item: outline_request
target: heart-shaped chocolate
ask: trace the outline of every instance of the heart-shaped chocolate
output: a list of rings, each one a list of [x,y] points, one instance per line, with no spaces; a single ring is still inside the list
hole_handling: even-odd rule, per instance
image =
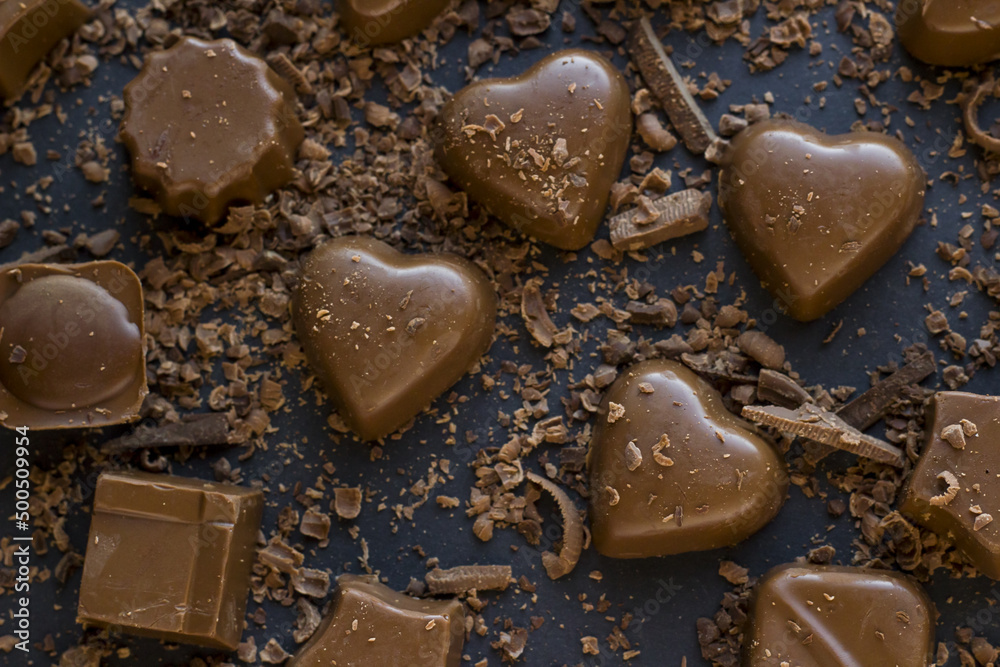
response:
[[[490,347],[495,327],[497,304],[491,284],[481,270],[463,258],[450,255],[406,255],[377,240],[361,237],[342,237],[319,246],[306,260],[292,302],[294,324],[307,358],[346,423],[364,440],[379,439],[399,429],[463,376]]]
[[[912,153],[897,139],[877,133],[855,133],[831,137],[797,121],[773,120],[754,125],[737,135],[724,157],[719,179],[719,203],[728,225],[741,250],[762,281],[788,313],[800,321],[818,319],[847,298],[894,255],[913,231],[922,210],[926,177]]]
[[[610,388],[588,452],[591,529],[595,546],[602,555],[619,558],[639,558],[712,549],[740,543],[775,518],[785,500],[789,481],[784,462],[771,445],[752,431],[750,425],[725,410],[720,393],[681,364],[667,360],[651,360],[635,365],[623,373]]]
[[[436,157],[450,178],[504,223],[560,249],[577,250],[591,242],[605,213],[612,184],[619,178],[633,128],[629,92],[624,78],[614,66],[599,55],[581,50],[567,50],[548,56],[519,77],[473,83],[460,91],[441,110],[435,130]]]
[[[1000,5],[994,0],[901,0],[897,6],[896,20],[900,41],[911,55],[927,63],[951,67],[966,67],[1000,58]]]
[[[417,34],[429,26],[432,22],[449,4],[451,0],[339,0],[338,7],[341,25],[355,43],[363,47],[392,43]]]

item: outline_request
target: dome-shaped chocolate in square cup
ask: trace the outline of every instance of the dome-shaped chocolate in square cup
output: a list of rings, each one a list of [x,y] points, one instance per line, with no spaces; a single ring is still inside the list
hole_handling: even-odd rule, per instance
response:
[[[10,428],[26,426],[36,430],[99,427],[135,420],[148,390],[146,381],[143,294],[140,280],[130,268],[113,260],[74,265],[25,264],[0,273],[0,423]]]

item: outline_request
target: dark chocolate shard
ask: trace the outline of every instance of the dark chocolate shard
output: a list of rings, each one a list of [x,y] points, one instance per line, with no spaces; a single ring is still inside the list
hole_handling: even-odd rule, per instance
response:
[[[660,101],[686,147],[693,153],[703,154],[717,138],[717,134],[688,89],[682,77],[665,51],[648,18],[644,17],[634,24],[628,39],[628,52],[649,88]]]
[[[618,250],[627,251],[644,250],[665,241],[705,230],[708,226],[712,199],[712,194],[695,189],[689,189],[647,202],[609,219],[611,244]]]
[[[757,424],[773,428],[779,431],[840,449],[877,461],[901,468],[905,459],[902,450],[888,443],[866,435],[845,422],[836,415],[811,404],[806,404],[797,410],[791,410],[775,406],[744,406],[741,415]]]
[[[918,358],[879,382],[870,389],[847,404],[837,411],[837,416],[852,426],[862,431],[866,430],[876,423],[887,411],[905,388],[922,381],[935,372],[936,368],[934,356],[931,352],[927,352]]]
[[[138,427],[135,431],[106,442],[101,446],[103,450],[109,452],[117,452],[156,447],[229,445],[230,429],[227,416],[222,413],[209,413],[211,414],[190,415],[180,422],[149,426],[145,425]]]

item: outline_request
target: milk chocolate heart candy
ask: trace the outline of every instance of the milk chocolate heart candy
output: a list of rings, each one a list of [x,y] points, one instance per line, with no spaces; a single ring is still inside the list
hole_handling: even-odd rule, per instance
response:
[[[819,318],[847,298],[895,254],[912,232],[920,216],[925,189],[924,173],[911,152],[897,139],[876,133],[856,133],[830,137],[806,125],[790,121],[774,120],[753,125],[739,134],[724,157],[720,175],[719,202],[728,225],[741,250],[764,284],[795,319],[807,321]]]
[[[602,555],[619,558],[638,558],[705,550],[737,544],[759,530],[776,516],[785,500],[789,481],[783,461],[771,445],[752,432],[750,425],[725,410],[720,393],[682,365],[665,359],[638,363],[618,378],[606,396],[607,416],[600,419],[587,454],[591,496],[590,515],[594,545]]]
[[[569,50],[550,55],[517,78],[477,82],[459,91],[441,110],[436,129],[436,157],[449,177],[502,221],[531,236],[562,249],[577,250],[590,243],[605,213],[612,183],[619,177],[631,134],[632,123],[628,88],[621,74],[606,59],[583,50]]]
[[[292,304],[295,327],[309,361],[346,423],[364,440],[374,440],[392,433],[424,409],[431,401],[458,381],[489,348],[494,332],[497,306],[495,294],[485,274],[465,259],[448,255],[407,256],[379,241],[361,237],[343,237],[320,246],[307,258]]]
[[[931,64],[953,67],[966,67],[1000,58],[1000,5],[994,0],[903,0],[898,4],[896,18],[900,40],[907,51],[916,58]]]
[[[356,43],[363,47],[397,42],[417,34],[429,26],[432,22],[448,5],[451,0],[340,0],[338,7],[343,28]]]

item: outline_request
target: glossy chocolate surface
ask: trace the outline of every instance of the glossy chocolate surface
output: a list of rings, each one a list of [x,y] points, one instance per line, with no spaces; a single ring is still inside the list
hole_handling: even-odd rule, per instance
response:
[[[802,321],[818,319],[850,296],[898,251],[914,229],[921,213],[925,189],[925,174],[908,148],[893,137],[872,133],[854,133],[830,137],[802,123],[773,119],[749,127],[735,138],[720,170],[719,203],[729,227],[743,253],[763,283],[792,317]]]
[[[774,519],[786,499],[788,480],[784,462],[771,445],[752,431],[752,427],[726,410],[719,392],[678,362],[651,359],[626,370],[609,390],[590,445],[588,460],[591,493],[590,516],[594,545],[602,555],[620,558],[637,558],[705,550],[739,543]],[[610,423],[608,413],[610,402],[624,407],[624,414]]]
[[[77,265],[23,265],[0,274],[0,411],[4,425],[12,428],[20,426],[42,429],[102,426],[134,420],[148,391],[146,383],[143,296],[140,280],[127,266],[111,260]]]
[[[142,71],[124,90],[126,109],[120,135],[130,153],[134,182],[153,194],[166,214],[200,220],[211,225],[223,217],[231,203],[260,203],[273,191],[294,179],[296,152],[305,134],[295,114],[295,92],[263,61],[228,39],[209,42],[185,37],[170,49],[149,54]]]
[[[343,29],[358,45],[365,46],[393,43],[418,34],[430,25],[433,21],[449,4],[451,0],[339,0],[337,7]]]
[[[376,576],[344,575],[338,577],[338,585],[329,612],[308,643],[287,663],[287,667],[363,667],[379,665],[387,667],[459,667],[465,635],[464,606],[456,600],[431,600],[417,599],[395,592],[379,582]]]
[[[1000,397],[984,396],[961,392],[940,392],[930,400],[926,424],[926,440],[922,454],[902,494],[901,511],[930,530],[951,540],[982,573],[994,579],[1000,579]],[[947,491],[949,474],[953,475],[958,487],[955,496],[945,503],[943,498],[931,500]],[[964,446],[960,449],[945,439],[950,427],[959,429]],[[977,519],[982,525],[987,514],[992,520],[977,528]],[[974,429],[961,420],[975,425]]]
[[[346,423],[365,441],[386,436],[404,425],[464,375],[491,346],[498,307],[491,284],[481,270],[463,258],[450,255],[406,255],[375,239],[353,236],[334,239],[316,249],[306,261],[292,304],[295,327],[311,366]]]
[[[32,71],[56,44],[72,34],[90,19],[90,10],[77,0],[0,0],[0,99],[14,99],[22,93]]]
[[[502,221],[520,231],[561,249],[578,250],[591,242],[604,216],[612,184],[619,178],[633,127],[629,91],[624,79],[613,65],[593,52],[570,50],[550,55],[516,78],[477,82],[459,91],[442,109],[438,119],[436,157],[449,177]]]
[[[910,578],[900,573],[848,567],[788,564],[774,568],[761,579],[756,590],[744,644],[744,666],[749,667],[779,667],[786,665],[817,667],[855,667],[861,665],[907,667],[924,667],[929,664],[934,635],[936,612],[926,593]]]
[[[931,64],[956,67],[965,67],[987,62],[1000,57],[1000,5],[994,0],[901,0],[898,4],[896,16],[897,28],[901,43],[915,58]]]
[[[176,642],[195,644],[234,651],[242,636],[251,569],[263,506],[263,494],[258,490],[181,477],[134,472],[102,473],[97,484],[92,520],[80,588],[78,622]]]

